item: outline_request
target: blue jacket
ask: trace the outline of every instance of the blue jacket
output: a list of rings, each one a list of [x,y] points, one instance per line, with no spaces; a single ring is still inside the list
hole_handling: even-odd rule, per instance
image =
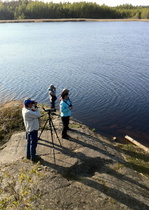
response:
[[[60,116],[63,117],[71,116],[71,109],[70,111],[69,107],[71,104],[70,100],[63,99],[62,101],[61,99],[60,106]]]

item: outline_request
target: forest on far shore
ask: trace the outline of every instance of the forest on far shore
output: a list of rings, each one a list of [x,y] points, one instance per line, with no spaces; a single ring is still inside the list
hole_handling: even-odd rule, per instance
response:
[[[103,19],[126,19],[130,18],[137,19],[149,19],[149,6],[134,6],[130,4],[126,4],[117,6],[115,7],[111,7],[104,5],[99,5],[96,3],[79,2],[73,3],[52,3],[54,2],[45,3],[41,1],[22,0],[14,1],[4,1],[4,2],[0,0],[0,20],[11,20],[34,19],[47,19],[70,18],[80,18]]]

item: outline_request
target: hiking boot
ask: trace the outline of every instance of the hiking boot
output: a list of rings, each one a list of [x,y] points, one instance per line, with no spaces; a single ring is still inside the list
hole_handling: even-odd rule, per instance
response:
[[[41,157],[37,155],[36,154],[35,158],[31,158],[31,159],[33,162],[37,162],[41,160]]]
[[[62,136],[63,139],[67,139],[68,141],[69,137],[67,134],[66,136]]]

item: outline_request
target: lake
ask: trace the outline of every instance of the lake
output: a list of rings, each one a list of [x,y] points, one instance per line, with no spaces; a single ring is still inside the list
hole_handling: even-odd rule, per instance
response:
[[[6,23],[0,24],[0,96],[1,102],[14,99],[19,100],[29,97],[35,99],[40,103],[46,103],[50,105],[49,98],[47,90],[50,84],[54,84],[57,88],[57,96],[60,97],[60,93],[63,88],[68,88],[70,91],[70,96],[74,107],[72,116],[98,132],[114,136],[119,136],[130,135],[142,143],[147,144],[149,143],[149,77],[149,22],[123,22],[57,22],[35,23]]]

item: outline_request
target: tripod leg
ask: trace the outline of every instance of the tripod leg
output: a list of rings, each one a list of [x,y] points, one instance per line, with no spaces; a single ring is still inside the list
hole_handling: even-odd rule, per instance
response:
[[[54,159],[54,163],[56,163],[55,158],[55,150],[54,146],[53,135],[52,126],[50,118],[49,119],[49,125],[51,134],[51,138],[53,147],[53,153]]]
[[[62,146],[59,138],[56,130],[53,123],[52,118],[51,121],[51,125],[53,128],[57,138],[59,142],[60,146]]]
[[[47,119],[43,127],[39,136],[39,140],[44,130],[47,123],[49,119]]]

